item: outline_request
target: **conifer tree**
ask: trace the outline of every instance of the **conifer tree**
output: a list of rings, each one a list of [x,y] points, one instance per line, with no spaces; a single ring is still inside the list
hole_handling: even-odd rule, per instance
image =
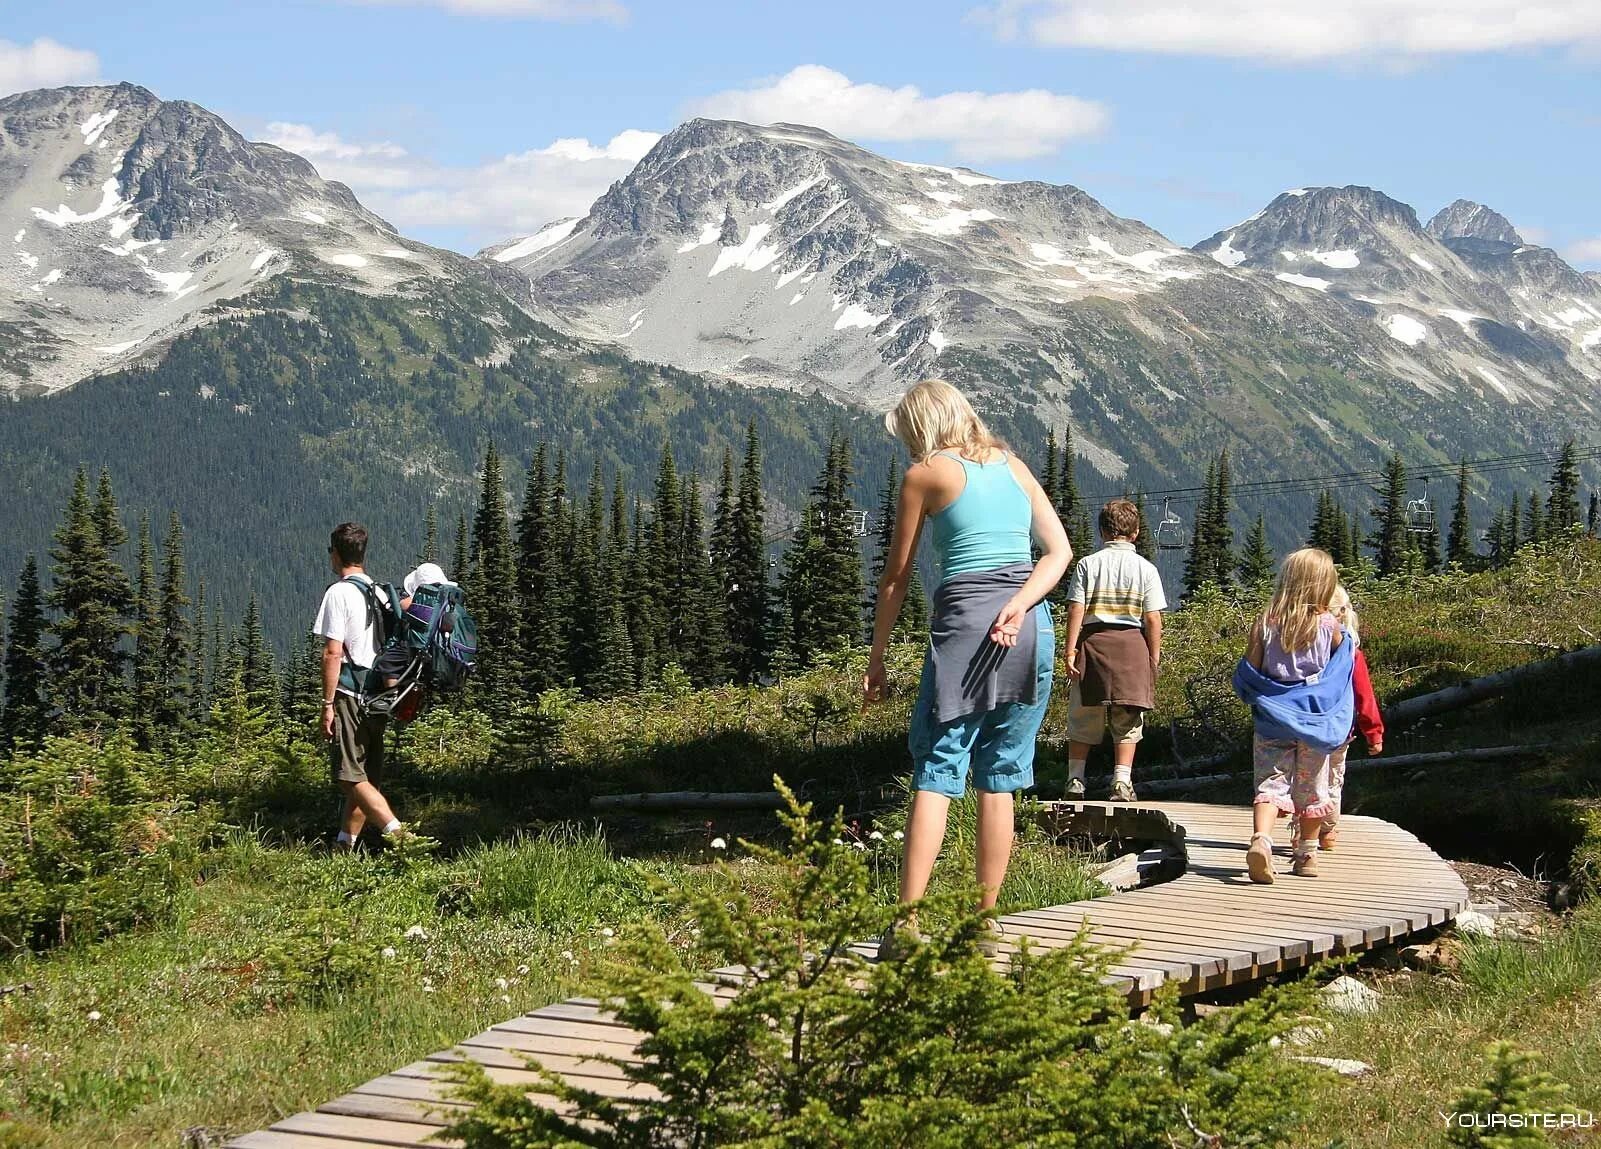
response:
[[[1090,523],[1090,514],[1079,490],[1076,475],[1076,466],[1071,425],[1064,428],[1057,506],[1059,517],[1067,533],[1075,555],[1087,554],[1094,548],[1095,542]],[[1059,583],[1059,590],[1064,589]]]
[[[190,676],[192,691],[192,707],[190,718],[196,722],[203,721],[209,710],[207,663],[208,645],[208,624],[206,583],[203,577],[198,580],[194,614],[194,635]]]
[[[468,529],[464,512],[458,512],[452,558],[452,568],[447,573],[452,579],[465,586],[470,573],[470,547]]]
[[[1060,484],[1057,441],[1054,425],[1047,431],[1045,461],[1040,480],[1042,489],[1053,507],[1058,506],[1058,488]]]
[[[1339,551],[1344,550],[1345,540],[1342,531],[1336,532],[1335,503],[1330,492],[1326,489],[1319,492],[1314,517],[1307,535],[1307,546],[1322,549],[1337,557]]]
[[[762,461],[760,440],[754,419],[748,424],[746,448],[740,470],[733,516],[728,564],[729,578],[729,630],[731,670],[738,681],[753,682],[769,668],[769,590],[764,497],[762,487]]]
[[[1468,566],[1475,557],[1469,503],[1469,483],[1467,462],[1464,457],[1459,463],[1453,511],[1446,542],[1445,558],[1448,563],[1463,567]]]
[[[1191,537],[1191,544],[1184,571],[1185,595],[1193,595],[1209,582],[1215,581],[1216,565],[1212,548],[1217,535],[1213,523],[1217,485],[1217,462],[1215,456],[1208,464],[1203,489],[1204,493],[1197,509]]]
[[[626,693],[635,687],[637,666],[624,597],[629,558],[629,545],[626,496],[620,474],[616,477],[601,566],[601,577],[604,593],[596,612],[595,622],[599,635],[596,655],[587,688],[598,697],[610,697]]]
[[[1361,567],[1363,561],[1363,544],[1360,521],[1360,511],[1353,511],[1348,513],[1341,507],[1339,513],[1340,521],[1344,529],[1346,540],[1341,564],[1353,568]]]
[[[725,447],[715,499],[709,549],[711,566],[720,588],[725,609],[731,609],[732,603],[731,587],[733,580],[732,563],[734,548],[736,499],[733,455],[731,449]]]
[[[1487,530],[1489,553],[1489,561],[1492,568],[1499,568],[1505,565],[1514,547],[1509,543],[1507,513],[1504,508],[1498,508],[1492,517],[1490,525]]]
[[[1368,541],[1368,546],[1376,552],[1378,574],[1386,576],[1405,570],[1412,549],[1406,515],[1407,492],[1405,467],[1398,453],[1394,453],[1386,466],[1383,484],[1378,490],[1380,501],[1372,513],[1376,526]]]
[[[563,527],[565,516],[565,485],[564,462],[549,472],[547,447],[542,443],[537,446],[527,474],[525,497],[518,525],[516,582],[521,611],[520,627],[522,680],[526,694],[533,696],[566,682],[569,676],[566,643],[571,614],[567,591],[567,556]]]
[[[1275,570],[1275,558],[1267,542],[1264,516],[1260,512],[1246,540],[1238,562],[1239,581],[1246,587],[1258,587],[1273,580]]]
[[[1580,522],[1579,485],[1580,479],[1577,460],[1576,443],[1571,437],[1561,447],[1558,460],[1550,477],[1545,528],[1547,534],[1555,538]]]
[[[664,441],[660,458],[642,560],[636,567],[644,630],[653,658],[646,668],[646,681],[654,681],[667,663],[683,664],[685,642],[683,604],[676,596],[683,584],[684,553],[683,524],[683,493],[670,443]]]
[[[844,431],[836,428],[831,438],[827,464],[821,485],[815,491],[821,562],[814,581],[815,591],[810,642],[814,652],[856,642],[862,632],[863,579],[857,515],[852,504],[850,446]]]
[[[509,527],[500,454],[492,441],[486,452],[479,502],[473,525],[469,588],[474,616],[479,629],[479,654],[475,676],[490,717],[505,718],[522,694],[518,678],[519,630],[516,560]]]
[[[30,553],[25,560],[11,605],[4,657],[4,704],[0,711],[0,754],[20,747],[40,744],[47,732],[50,720],[44,639],[47,630],[37,563]]]
[[[1232,494],[1231,473],[1227,447],[1224,447],[1217,458],[1209,526],[1210,537],[1207,548],[1207,559],[1210,565],[1209,580],[1221,587],[1227,586],[1233,577],[1235,565],[1233,528],[1231,524],[1232,508]]]
[[[158,614],[159,642],[156,671],[156,708],[154,718],[158,744],[187,726],[191,708],[191,640],[182,527],[177,511],[170,512],[164,543]]]
[[[1543,541],[1546,536],[1546,525],[1543,517],[1541,501],[1537,490],[1531,489],[1528,495],[1524,529],[1524,541],[1529,544]]]
[[[1506,553],[1509,557],[1522,547],[1526,540],[1523,529],[1522,508],[1519,495],[1515,492],[1510,496],[1506,520]]]
[[[870,567],[867,635],[871,638],[879,581],[883,574],[897,523],[899,490],[899,468],[893,458],[886,468],[886,477],[878,512],[878,529],[874,556]],[[927,633],[928,605],[914,556],[914,560],[903,601],[896,620],[895,632],[904,638]]]
[[[92,505],[88,496],[86,476],[80,468],[52,549],[53,581],[47,604],[58,614],[51,630],[57,642],[50,653],[50,687],[63,722],[71,729],[102,728],[122,717],[125,707],[125,653],[122,647],[133,597],[127,576],[113,556],[113,548],[126,541],[109,490],[109,479],[103,473],[100,498]]]
[[[1596,538],[1601,532],[1601,491],[1592,491],[1590,496],[1588,512],[1586,520],[1587,528],[1587,534],[1592,538]]]
[[[418,556],[418,563],[435,563],[439,562],[438,528],[436,506],[431,501],[425,510],[423,546]]]
[[[704,532],[698,476],[692,471],[683,489],[683,522],[682,533],[684,552],[681,584],[678,595],[684,617],[684,668],[697,685],[704,686],[727,681],[727,642],[725,596],[719,579],[713,570]]]
[[[152,745],[157,698],[158,654],[160,642],[160,629],[152,539],[148,514],[140,514],[137,535],[137,553],[133,619],[132,702],[131,718],[139,746],[146,748]]]
[[[1142,490],[1135,493],[1133,500],[1139,515],[1139,533],[1135,541],[1136,552],[1149,561],[1155,562],[1157,555],[1154,530],[1148,516],[1145,492]]]
[[[239,679],[249,704],[254,709],[271,714],[275,714],[278,699],[277,688],[277,677],[272,653],[265,640],[257,596],[253,591],[249,597],[243,621],[237,639]]]

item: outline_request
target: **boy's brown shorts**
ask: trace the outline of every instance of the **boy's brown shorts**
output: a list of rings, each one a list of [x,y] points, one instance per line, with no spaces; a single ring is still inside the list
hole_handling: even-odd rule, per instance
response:
[[[333,780],[337,783],[379,782],[384,762],[384,740],[388,718],[382,715],[362,718],[353,697],[341,693],[336,695],[335,708],[334,736],[330,744],[330,760]]]

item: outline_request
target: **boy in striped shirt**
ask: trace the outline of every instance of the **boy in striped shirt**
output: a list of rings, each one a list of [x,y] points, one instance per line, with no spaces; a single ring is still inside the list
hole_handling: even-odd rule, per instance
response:
[[[1071,799],[1085,796],[1085,766],[1090,749],[1112,733],[1114,760],[1111,801],[1135,801],[1131,773],[1137,744],[1143,736],[1143,713],[1154,706],[1154,682],[1161,655],[1162,613],[1167,604],[1157,568],[1134,550],[1141,518],[1137,507],[1128,499],[1115,499],[1103,506],[1097,522],[1104,546],[1079,561],[1072,577],[1066,633],[1068,670],[1071,681],[1067,730],[1069,742],[1069,779],[1065,796]]]

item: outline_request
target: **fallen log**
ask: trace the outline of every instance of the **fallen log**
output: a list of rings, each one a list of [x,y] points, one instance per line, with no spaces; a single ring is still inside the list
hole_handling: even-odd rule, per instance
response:
[[[783,804],[782,796],[774,791],[744,792],[709,792],[677,791],[616,794],[591,796],[589,803],[593,809],[603,810],[646,811],[681,810],[764,810],[781,808]]]
[[[1530,663],[1471,680],[1437,691],[1396,702],[1384,710],[1384,719],[1387,727],[1400,727],[1430,716],[1462,708],[1503,693],[1522,681],[1591,664],[1601,664],[1601,644],[1582,648],[1553,658]]]
[[[1526,745],[1460,749],[1374,757],[1347,759],[1347,772],[1378,767],[1405,768],[1463,762],[1496,761],[1526,757],[1549,750],[1549,744]],[[1237,771],[1180,778],[1161,778],[1140,781],[1137,788],[1141,794],[1157,794],[1183,792],[1218,783],[1249,778],[1251,771]]]

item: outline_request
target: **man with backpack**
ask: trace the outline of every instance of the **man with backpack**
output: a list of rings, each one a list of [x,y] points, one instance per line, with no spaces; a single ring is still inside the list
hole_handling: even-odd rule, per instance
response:
[[[329,560],[337,579],[325,593],[312,631],[325,641],[322,657],[322,732],[330,742],[332,774],[345,796],[336,850],[353,850],[366,823],[370,820],[393,845],[417,838],[397,819],[377,784],[382,775],[388,715],[371,712],[361,704],[368,673],[377,660],[385,639],[383,621],[396,610],[392,590],[377,586],[363,568],[369,534],[361,524],[344,522],[330,533]]]

